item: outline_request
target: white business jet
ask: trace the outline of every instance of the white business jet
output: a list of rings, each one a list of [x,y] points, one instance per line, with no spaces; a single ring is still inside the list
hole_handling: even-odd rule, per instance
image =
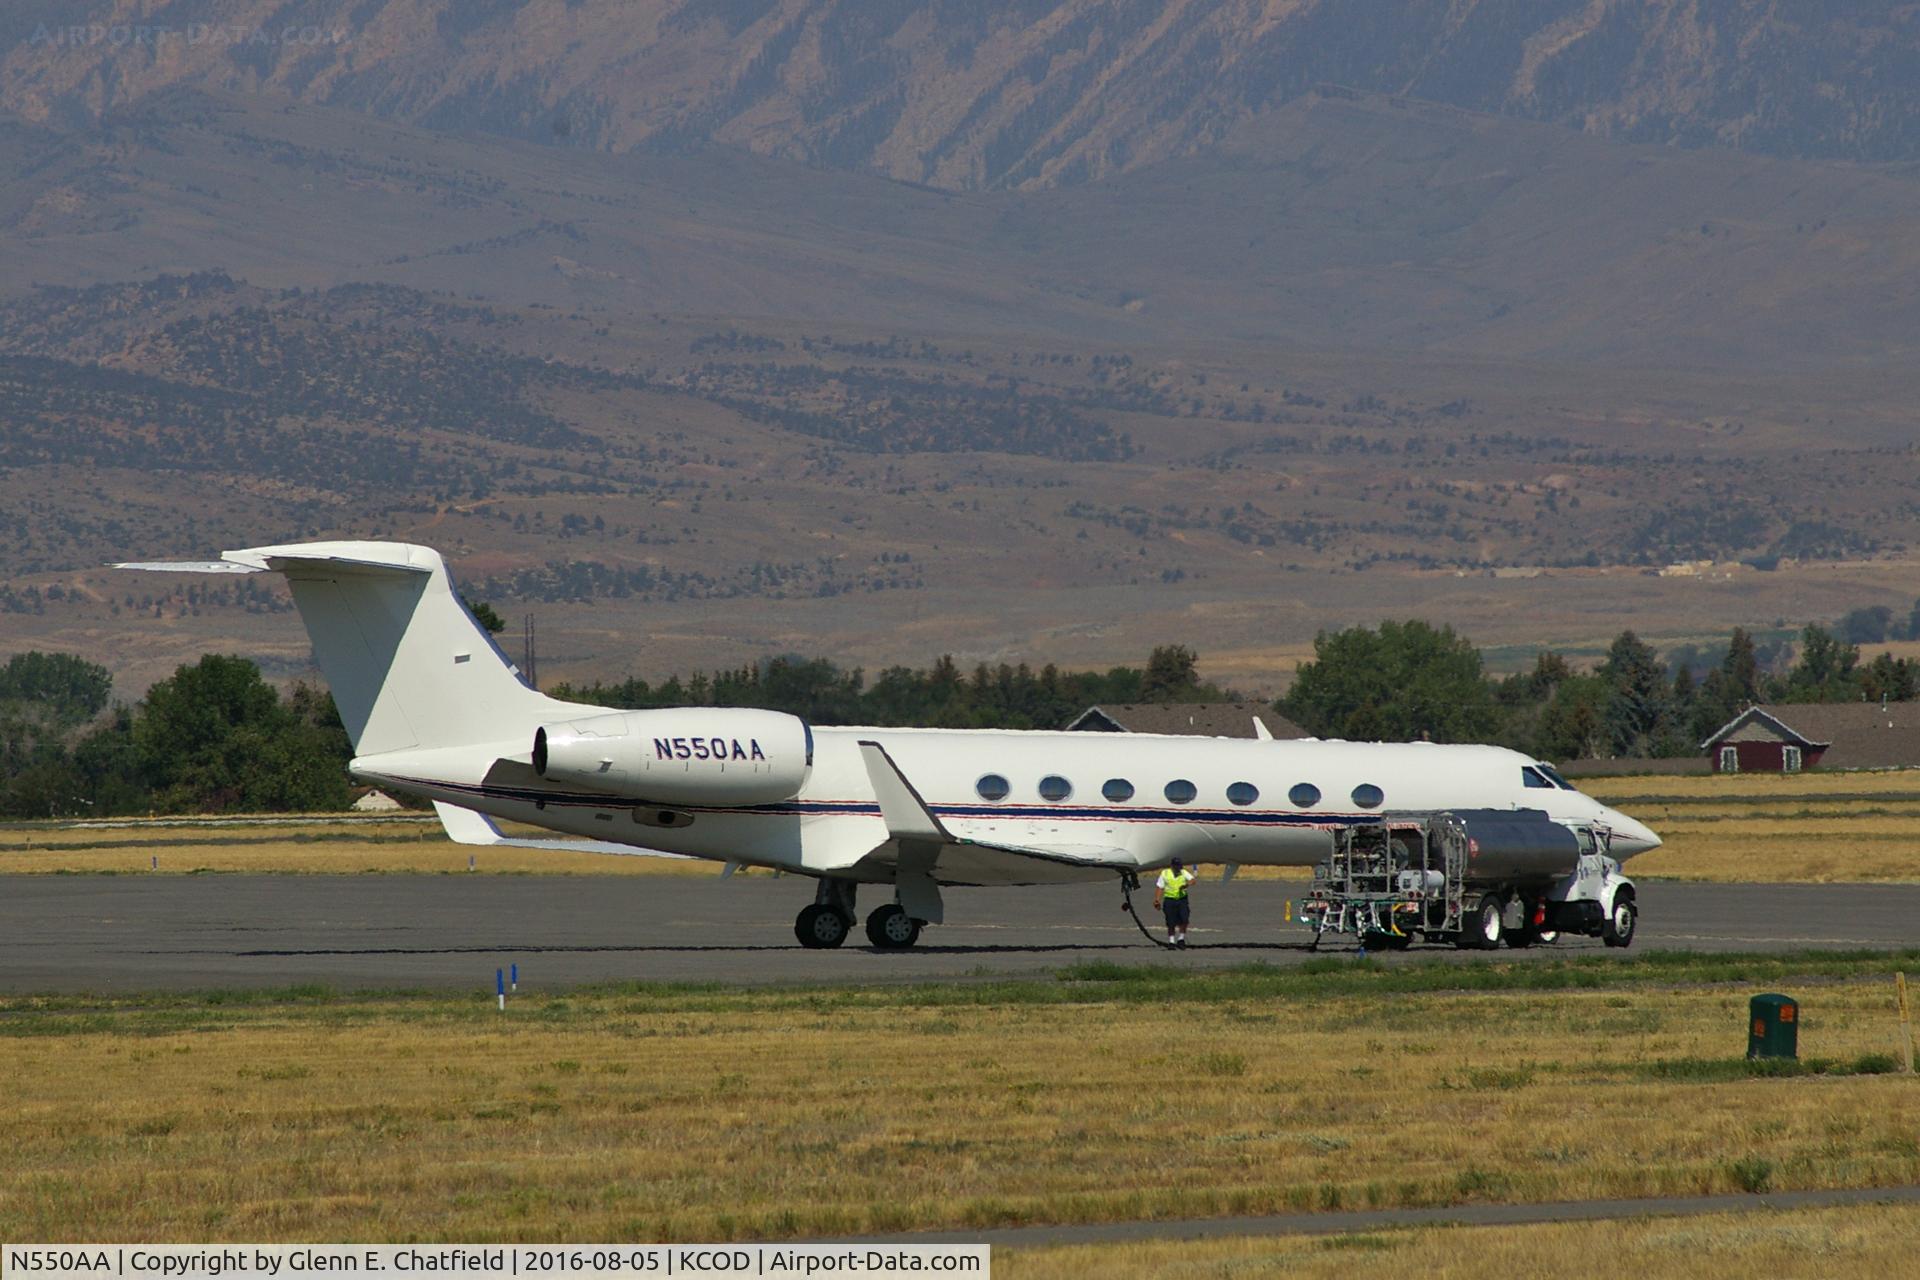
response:
[[[1550,766],[1500,747],[1030,731],[818,727],[777,711],[705,707],[628,711],[557,701],[528,686],[465,607],[438,552],[418,545],[336,540],[229,551],[217,562],[129,563],[120,568],[208,573],[279,572],[286,577],[356,753],[349,769],[360,780],[433,800],[455,840],[509,844],[490,820],[507,819],[593,840],[596,850],[621,853],[665,852],[814,876],[818,892],[795,921],[802,945],[835,948],[852,930],[857,885],[892,886],[893,899],[870,912],[865,929],[877,948],[911,947],[925,924],[943,921],[942,886],[1021,886],[1125,878],[1181,858],[1188,864],[1313,865],[1327,857],[1336,829],[1378,822],[1383,814],[1450,809],[1528,809],[1607,830],[1615,859],[1659,846],[1652,830],[1574,789]]]

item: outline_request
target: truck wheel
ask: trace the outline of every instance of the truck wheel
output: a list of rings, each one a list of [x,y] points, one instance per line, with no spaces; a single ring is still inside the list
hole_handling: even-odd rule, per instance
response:
[[[1553,943],[1559,938],[1558,931],[1529,923],[1516,930],[1509,931],[1506,936],[1507,943],[1510,947],[1521,949]]]
[[[1491,950],[1499,946],[1504,936],[1504,901],[1496,894],[1490,894],[1483,898],[1474,913],[1469,917],[1464,932],[1462,946],[1470,949]]]
[[[1616,897],[1613,909],[1603,927],[1602,936],[1604,942],[1608,947],[1624,948],[1630,945],[1637,927],[1637,907],[1633,899],[1626,897]]]

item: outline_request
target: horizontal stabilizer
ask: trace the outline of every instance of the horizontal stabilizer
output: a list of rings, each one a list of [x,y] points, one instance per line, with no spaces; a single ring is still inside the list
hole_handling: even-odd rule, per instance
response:
[[[252,574],[266,571],[266,567],[227,561],[163,561],[159,562],[119,562],[109,566],[116,569],[142,571],[214,574]]]
[[[678,859],[684,856],[606,841],[558,838],[548,839],[507,837],[501,832],[490,817],[476,811],[434,800],[434,807],[449,838],[456,843],[465,845],[540,849],[616,855]]]

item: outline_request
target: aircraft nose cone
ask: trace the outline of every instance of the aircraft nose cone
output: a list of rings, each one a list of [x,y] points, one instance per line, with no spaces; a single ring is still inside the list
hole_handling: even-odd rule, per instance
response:
[[[1628,857],[1660,847],[1663,843],[1660,837],[1648,827],[1636,820],[1616,811],[1611,811],[1608,816],[1609,825],[1613,833],[1612,850],[1617,857]]]

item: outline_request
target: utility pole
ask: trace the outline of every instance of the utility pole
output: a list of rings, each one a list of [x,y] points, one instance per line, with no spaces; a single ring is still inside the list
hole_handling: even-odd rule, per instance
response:
[[[529,614],[523,615],[523,660],[522,667],[527,683],[536,690],[539,688],[537,673],[535,626],[533,615]]]

